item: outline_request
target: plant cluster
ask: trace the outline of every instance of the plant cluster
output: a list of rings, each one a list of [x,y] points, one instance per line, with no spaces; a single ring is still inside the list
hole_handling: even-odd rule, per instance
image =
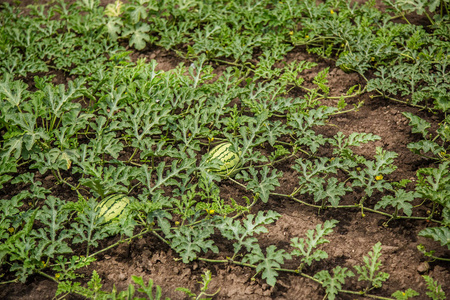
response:
[[[329,258],[322,248],[338,222],[330,219],[308,231],[305,238],[292,237],[289,250],[274,244],[262,247],[257,238],[282,216],[273,210],[252,213],[252,206],[274,197],[285,198],[319,209],[359,209],[363,217],[368,212],[386,216],[386,224],[393,219],[426,220],[433,224],[419,233],[450,248],[450,125],[448,91],[449,35],[437,35],[448,23],[448,1],[440,1],[441,13],[431,15],[433,35],[417,25],[392,23],[392,16],[379,12],[370,2],[362,6],[342,1],[302,1],[300,5],[293,1],[153,1],[149,0],[117,1],[103,9],[96,0],[81,0],[69,5],[62,0],[53,5],[32,5],[28,17],[16,8],[4,4],[0,12],[0,188],[19,191],[0,201],[0,267],[9,277],[2,283],[25,282],[30,275],[38,274],[59,282],[57,296],[74,293],[93,298],[132,299],[135,285],[122,292],[102,292],[99,275],[94,272],[87,288],[80,286],[78,270],[92,263],[102,253],[120,244],[147,235],[161,240],[174,250],[185,264],[197,259],[213,263],[229,263],[250,267],[270,285],[275,285],[280,272],[298,274],[322,285],[328,298],[333,300],[339,292],[382,298],[374,294],[390,276],[381,270],[381,243],[376,243],[361,264],[311,273],[313,262]],[[433,132],[429,122],[411,113],[404,113],[413,132],[423,139],[407,146],[413,152],[433,160],[435,165],[417,170],[417,183],[405,179],[395,182],[388,179],[396,169],[395,160],[397,153],[378,148],[372,158],[357,155],[354,148],[381,138],[369,133],[322,135],[317,132],[332,116],[359,109],[361,102],[347,109],[348,100],[366,91],[378,91],[384,98],[411,97],[406,103],[440,112],[445,116]],[[376,71],[363,90],[356,85],[339,97],[331,97],[327,77],[329,68],[322,69],[307,86],[304,72],[318,67],[315,63],[303,61],[280,64],[294,45],[305,45],[310,52],[326,57],[338,56],[337,65],[364,75],[369,68]],[[124,42],[140,51],[150,44],[173,50],[192,63],[166,72],[158,70],[156,60],[131,59],[132,51],[125,51]],[[240,168],[235,176],[221,176],[210,172],[218,163],[207,159],[206,153],[216,145],[226,141],[239,150]],[[97,205],[100,200],[117,193],[128,195],[131,202],[123,218],[105,224],[98,219]],[[280,168],[285,165],[297,178],[296,185],[288,194],[276,192],[284,173]],[[153,281],[147,285],[136,276],[134,281],[148,298],[161,299],[161,290],[157,287],[153,297]],[[228,182],[243,193],[241,199],[228,199],[221,192],[221,182]],[[185,288],[179,289],[192,298],[213,297],[208,292],[211,273],[203,275],[203,287],[199,296]],[[220,259],[216,233],[233,245],[233,252],[225,259]],[[444,299],[445,295],[434,279],[425,276],[431,299]],[[425,12],[415,1],[413,5],[390,3],[391,10]],[[362,291],[345,290],[346,279],[355,277],[366,284]],[[52,69],[72,77],[65,85],[52,83]],[[411,289],[394,293],[395,299],[406,299],[418,294]],[[54,188],[43,187],[42,178],[50,174],[55,182]],[[61,186],[70,189],[70,199],[64,199],[55,192]],[[118,234],[120,241],[103,248],[99,243]],[[214,63],[229,64],[220,76],[216,76]],[[419,249],[430,259],[444,259],[419,245]],[[422,216],[414,204],[421,201],[430,212]],[[358,191],[358,203],[348,203],[346,195]],[[425,3],[430,14],[436,10],[438,2]],[[282,268],[287,261],[297,263],[297,269]],[[302,91],[301,96],[290,97],[292,88]],[[340,99],[337,105],[330,104],[332,98]],[[24,82],[32,74],[35,82]]]

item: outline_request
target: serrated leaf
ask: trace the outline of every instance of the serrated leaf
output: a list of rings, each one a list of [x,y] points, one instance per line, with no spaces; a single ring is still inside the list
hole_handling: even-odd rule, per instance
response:
[[[197,258],[197,254],[201,251],[206,252],[210,250],[215,253],[218,253],[219,251],[218,247],[214,245],[214,241],[208,238],[214,233],[213,227],[207,225],[200,228],[196,228],[184,226],[167,235],[166,238],[171,239],[171,243],[170,246],[179,253],[184,263],[187,263]]]
[[[322,70],[314,77],[313,82],[315,84],[320,88],[325,95],[328,95],[329,91],[329,87],[327,85],[328,82],[327,77],[329,69],[329,67],[326,68]]]
[[[121,20],[111,19],[110,18],[106,24],[107,31],[111,38],[111,39],[115,40],[118,38],[123,26],[123,24]]]
[[[444,148],[435,142],[434,141],[424,140],[419,140],[421,141],[410,143],[407,146],[408,150],[409,148],[413,153],[421,155],[419,154],[430,152],[436,155],[446,150]]]
[[[450,251],[450,228],[446,227],[430,227],[432,228],[427,228],[421,231],[420,231],[418,235],[421,236],[433,239],[441,244],[441,246],[446,246]]]
[[[376,150],[377,154],[375,155],[376,161],[367,160],[364,163],[366,167],[360,171],[352,171],[349,173],[351,178],[356,179],[352,182],[352,186],[356,187],[359,186],[364,188],[367,195],[370,197],[373,193],[375,189],[382,191],[388,189],[392,189],[392,185],[384,179],[382,175],[391,174],[397,167],[393,164],[394,160],[398,155],[397,153],[383,150],[377,146]]]
[[[148,299],[153,300],[153,299],[157,300],[161,299],[162,293],[161,287],[157,285],[156,284],[155,291],[153,291],[153,289],[154,283],[152,279],[149,279],[147,286],[142,278],[143,277],[134,276],[133,274],[132,279],[138,286],[139,286],[138,291],[147,295]],[[132,298],[127,298],[130,299]]]
[[[396,292],[391,295],[397,299],[395,300],[406,300],[413,297],[421,295],[419,293],[409,288],[410,289],[405,290],[404,292],[400,291],[396,291]]]
[[[364,260],[365,266],[354,266],[357,272],[360,276],[358,277],[358,281],[368,281],[367,289],[370,289],[372,287],[376,288],[380,288],[383,282],[389,278],[389,274],[384,272],[379,272],[379,268],[381,267],[381,262],[379,259],[381,255],[381,243],[377,242],[373,247],[373,252],[371,251],[369,252],[369,256],[364,256]]]
[[[450,161],[440,163],[438,168],[422,168],[417,171],[418,182],[416,190],[422,197],[438,203],[445,207],[450,207],[448,202],[448,198],[450,195],[450,191],[447,186],[450,184],[450,170],[449,172]]]
[[[65,229],[64,226],[68,218],[69,213],[65,208],[65,202],[58,198],[49,195],[41,211],[37,218],[45,227],[32,232],[32,236],[36,237],[43,255],[51,258],[58,254],[70,253],[73,251],[65,240],[73,238],[71,232]]]
[[[266,255],[264,255],[259,247],[253,248],[252,252],[244,256],[243,262],[248,262],[252,264],[257,264],[256,271],[258,272],[262,272],[262,278],[267,280],[266,281],[269,285],[274,286],[276,282],[276,277],[278,276],[278,272],[274,268],[280,268],[285,259],[290,259],[291,257],[290,253],[286,253],[284,249],[277,250],[276,245],[270,245],[266,250]]]
[[[28,85],[27,85],[22,81],[9,81],[14,79],[7,73],[6,74],[3,82],[0,82],[0,95],[5,95],[5,99],[14,107],[19,107],[20,104],[29,97],[27,89]]]
[[[426,282],[428,291],[426,293],[428,296],[434,300],[443,300],[447,299],[446,295],[441,286],[442,285],[439,285],[437,281],[433,280],[434,279],[427,275],[422,276]]]
[[[353,277],[354,273],[350,271],[345,267],[338,266],[333,269],[333,277],[327,270],[323,270],[315,274],[314,277],[315,278],[322,282],[322,286],[326,289],[327,298],[330,300],[334,300],[341,289],[343,284],[345,284],[345,279],[348,277]]]
[[[104,11],[104,14],[110,17],[119,17],[122,12],[122,8],[123,4],[120,0],[116,0],[115,3],[109,3],[106,7]]]
[[[108,236],[107,232],[107,228],[101,225],[103,220],[96,217],[98,213],[96,209],[98,202],[93,197],[87,201],[79,201],[78,203],[81,207],[80,211],[75,221],[70,224],[72,228],[71,233],[74,237],[72,243],[76,244],[85,242],[87,243],[85,256],[89,256],[89,250],[91,246],[98,247],[98,241],[102,240]]]
[[[275,187],[280,185],[278,178],[282,177],[282,172],[278,173],[276,170],[272,170],[272,174],[269,175],[270,170],[268,166],[264,166],[258,175],[258,171],[251,166],[249,169],[250,174],[245,171],[243,171],[236,176],[237,179],[243,179],[248,182],[247,187],[248,190],[252,190],[254,194],[259,195],[262,201],[266,203],[268,201],[271,191],[275,190]]]
[[[300,190],[302,194],[308,192],[314,196],[314,201],[318,202],[326,200],[333,206],[338,206],[342,196],[346,195],[346,192],[351,191],[351,188],[346,186],[343,182],[338,183],[337,179],[335,177],[329,178],[327,182],[322,178],[311,178],[310,182],[306,183],[305,189]]]
[[[230,240],[237,240],[233,245],[234,249],[234,253],[237,254],[242,248],[244,245],[249,252],[254,248],[259,246],[256,238],[252,237],[254,235],[268,232],[266,228],[263,225],[269,224],[273,222],[278,219],[281,215],[273,211],[269,210],[265,215],[263,211],[259,211],[255,219],[255,215],[250,214],[242,223],[238,220],[234,220],[231,218],[227,218],[215,226],[221,231],[221,232],[224,237]]]
[[[378,201],[374,208],[374,209],[384,208],[389,205],[393,207],[398,211],[402,210],[409,218],[412,214],[412,210],[413,206],[410,202],[414,201],[415,198],[419,197],[418,193],[413,191],[407,192],[403,189],[400,189],[395,192],[395,196],[388,195],[383,197],[380,201]]]
[[[424,138],[428,135],[428,131],[426,129],[430,128],[431,124],[428,122],[413,114],[409,112],[403,112],[403,115],[410,120],[409,125],[410,126],[412,126],[412,133],[421,133]]]
[[[309,266],[312,264],[313,260],[318,261],[328,257],[328,254],[324,251],[319,249],[314,251],[313,250],[322,244],[329,243],[329,241],[323,237],[333,232],[333,228],[335,227],[338,222],[337,220],[326,220],[323,225],[323,229],[321,224],[317,225],[315,230],[308,230],[307,235],[307,240],[300,238],[296,237],[291,239],[291,246],[295,248],[290,255],[301,256],[301,261],[305,263]]]
[[[134,46],[137,50],[141,50],[145,48],[146,44],[146,42],[148,42],[151,40],[149,35],[145,32],[151,31],[150,30],[149,24],[143,23],[133,31],[129,43],[130,46]]]

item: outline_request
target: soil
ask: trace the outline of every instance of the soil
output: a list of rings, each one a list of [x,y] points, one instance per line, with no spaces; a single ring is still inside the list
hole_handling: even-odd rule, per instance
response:
[[[432,240],[418,236],[419,232],[431,224],[424,221],[408,220],[391,221],[386,225],[387,217],[367,212],[363,218],[360,211],[355,209],[321,211],[284,198],[271,197],[267,203],[260,203],[252,208],[252,214],[262,210],[274,210],[282,215],[276,223],[267,226],[270,232],[258,237],[262,248],[273,244],[288,251],[292,250],[289,245],[291,237],[305,237],[306,232],[326,220],[335,219],[339,222],[332,235],[328,236],[330,243],[322,246],[330,257],[315,264],[304,272],[311,275],[323,269],[330,270],[338,265],[354,270],[352,266],[363,263],[363,259],[377,242],[382,242],[382,271],[391,275],[381,288],[373,291],[376,295],[388,297],[397,290],[414,289],[422,295],[413,299],[426,299],[426,284],[421,275],[428,275],[440,283],[446,294],[450,296],[450,263],[437,261],[428,263],[426,258],[416,248],[421,243],[428,249],[436,249],[435,256],[450,257],[450,252]],[[154,236],[148,235],[127,244],[123,244],[99,256],[98,260],[83,270],[87,280],[95,269],[102,279],[103,289],[110,291],[115,286],[117,290],[124,290],[132,283],[131,275],[142,276],[145,282],[151,279],[162,288],[163,296],[173,299],[188,299],[183,292],[175,291],[176,287],[186,287],[198,293],[200,289],[199,281],[205,270],[210,270],[212,274],[209,292],[221,291],[212,299],[323,299],[325,295],[323,288],[309,279],[290,273],[281,273],[275,286],[271,287],[257,275],[253,281],[254,269],[233,265],[208,263],[201,261],[184,264],[176,253]],[[412,134],[406,118],[401,112],[411,112],[434,124],[439,123],[440,116],[377,97],[373,94],[365,93],[351,103],[364,101],[364,105],[357,111],[333,117],[328,126],[319,128],[317,133],[330,137],[340,131],[347,135],[353,132],[364,132],[379,135],[381,140],[356,148],[355,152],[366,157],[373,157],[376,147],[382,147],[386,150],[399,153],[395,163],[399,167],[392,175],[391,180],[409,179],[414,180],[416,171],[420,168],[430,166],[430,162],[414,154],[407,148],[408,144],[418,140],[419,136]],[[326,67],[330,68],[328,79],[332,96],[338,96],[346,92],[351,86],[359,84],[364,86],[365,80],[355,73],[347,74],[335,66],[333,60],[325,60],[310,54],[303,47],[297,47],[287,55],[286,62],[305,60],[318,62],[318,66],[306,76],[310,81],[321,70]],[[18,283],[0,287],[0,299],[53,299],[57,287],[56,283],[41,276],[36,275],[29,278],[25,284]],[[174,68],[180,63],[191,64],[174,53],[152,45],[133,55],[134,60],[140,58],[155,59],[158,63],[158,69],[166,71]],[[285,173],[276,192],[288,194],[296,184],[297,179],[290,170],[290,165],[294,163],[293,159],[278,167]],[[246,192],[223,180],[220,184],[223,198],[242,199]],[[210,258],[223,259],[232,254],[232,245],[223,240],[217,240],[216,244],[220,249],[220,257],[212,254]],[[344,289],[360,290],[365,287],[354,277],[347,280]],[[360,192],[355,190],[344,198],[343,204],[352,204],[359,200]],[[53,72],[55,83],[65,83],[70,79],[62,72]],[[52,176],[40,178],[44,187],[55,185]],[[366,299],[357,295],[339,294],[336,299]],[[414,210],[414,215],[425,216],[427,207]],[[113,237],[103,243],[102,248],[117,241],[118,237]],[[368,201],[376,202],[382,195],[375,193]],[[60,189],[60,196],[73,197],[68,191]],[[2,197],[13,195],[14,191],[0,191]],[[291,260],[284,267],[293,269],[297,267]],[[422,23],[424,19],[417,16],[416,23]],[[83,299],[72,295],[66,299]],[[35,1],[23,1],[21,5],[28,4]],[[334,104],[333,100],[327,100],[326,104]],[[212,65],[220,71],[220,66]],[[294,95],[300,91],[293,90]]]

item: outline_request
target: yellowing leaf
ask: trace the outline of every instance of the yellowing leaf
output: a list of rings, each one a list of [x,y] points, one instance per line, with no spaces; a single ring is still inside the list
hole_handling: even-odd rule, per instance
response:
[[[121,15],[123,3],[119,0],[115,0],[117,1],[113,4],[111,3],[107,5],[104,14],[110,17],[117,17]]]

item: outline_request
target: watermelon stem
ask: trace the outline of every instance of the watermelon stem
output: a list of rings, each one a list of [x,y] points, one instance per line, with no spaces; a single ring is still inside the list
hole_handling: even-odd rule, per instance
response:
[[[151,229],[144,229],[139,233],[130,237],[123,239],[121,239],[115,243],[92,254],[87,257],[94,257],[102,253],[119,245],[123,243],[129,242],[134,239],[139,237],[151,231]]]
[[[168,245],[170,246],[170,242],[165,239],[155,231],[154,230],[150,231],[155,235],[162,241]]]

